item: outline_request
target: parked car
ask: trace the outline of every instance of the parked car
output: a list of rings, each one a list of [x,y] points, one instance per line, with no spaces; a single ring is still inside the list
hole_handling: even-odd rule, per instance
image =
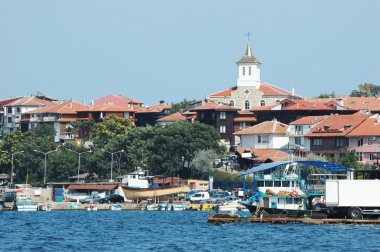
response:
[[[15,192],[5,192],[4,198],[4,202],[13,202],[15,200],[16,194]]]
[[[186,194],[185,199],[186,200],[190,200],[190,197],[196,193],[202,191],[200,190],[192,190]]]
[[[190,197],[190,201],[191,203],[196,202],[206,202],[210,197],[209,193],[207,192],[200,192],[196,193]]]
[[[123,203],[124,201],[124,197],[120,195],[116,194],[109,194],[111,195],[107,195],[105,198],[101,198],[99,201],[99,203],[103,204],[104,203]]]
[[[226,198],[226,196],[225,195],[220,193],[221,194],[215,194],[211,196],[212,197],[208,199],[208,202],[211,203],[221,203],[225,202]]]
[[[99,202],[101,198],[97,196],[90,196],[86,198],[79,201],[83,204],[88,203],[99,203]]]

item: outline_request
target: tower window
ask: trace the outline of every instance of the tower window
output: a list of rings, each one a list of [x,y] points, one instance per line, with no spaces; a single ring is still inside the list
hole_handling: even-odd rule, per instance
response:
[[[245,67],[242,68],[243,74],[244,76],[245,74]]]
[[[230,106],[234,107],[235,105],[233,100],[230,100],[229,102],[229,106]]]
[[[249,110],[250,108],[250,103],[247,99],[245,102],[245,110]]]
[[[249,75],[251,75],[251,67],[248,68]]]
[[[260,101],[260,106],[265,106],[265,101],[263,100]]]

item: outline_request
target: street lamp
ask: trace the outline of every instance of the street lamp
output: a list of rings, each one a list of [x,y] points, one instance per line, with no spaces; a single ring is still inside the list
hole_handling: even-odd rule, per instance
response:
[[[113,182],[113,155],[119,153],[123,153],[125,152],[122,148],[122,150],[114,152],[110,152],[111,156],[111,172],[110,179],[111,181],[109,182]]]
[[[47,155],[53,152],[56,152],[58,149],[53,150],[46,152],[39,151],[35,149],[34,151],[39,153],[44,154],[45,159],[44,160],[44,179],[43,182],[45,186],[46,183],[46,176],[47,160]]]
[[[78,171],[77,182],[81,181],[80,180],[79,178],[80,172],[80,165],[81,155],[86,153],[90,153],[92,152],[91,150],[83,152],[77,152],[73,150],[69,149],[67,149],[68,151],[78,154]]]
[[[6,153],[10,155],[11,155],[11,179],[10,184],[13,185],[13,179],[14,163],[14,155],[25,152],[23,151],[22,151],[11,153],[6,151],[2,151],[0,152]]]

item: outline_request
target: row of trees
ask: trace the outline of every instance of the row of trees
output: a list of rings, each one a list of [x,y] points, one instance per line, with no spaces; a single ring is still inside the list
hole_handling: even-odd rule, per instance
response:
[[[165,126],[152,126],[136,128],[129,119],[112,116],[102,123],[80,125],[74,125],[73,131],[81,132],[84,126],[89,134],[87,139],[58,146],[54,143],[55,130],[51,126],[42,124],[25,133],[13,132],[5,135],[4,139],[0,144],[0,151],[6,151],[0,153],[0,173],[10,173],[11,167],[11,156],[7,153],[14,153],[15,182],[24,183],[28,178],[28,183],[42,183],[44,175],[44,156],[41,152],[53,151],[47,157],[47,181],[67,181],[69,177],[77,175],[78,165],[78,153],[82,153],[81,160],[80,173],[98,174],[99,179],[105,180],[110,178],[111,153],[115,153],[113,165],[114,171],[113,177],[133,170],[137,167],[150,170],[150,174],[161,174],[200,177],[205,176],[206,171],[198,169],[203,168],[215,158],[225,153],[225,147],[219,144],[219,134],[213,127],[203,124],[175,123]],[[90,150],[90,153],[83,153]]]

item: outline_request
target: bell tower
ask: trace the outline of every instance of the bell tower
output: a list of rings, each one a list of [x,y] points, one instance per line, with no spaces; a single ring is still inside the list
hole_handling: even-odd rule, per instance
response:
[[[250,45],[250,38],[249,40],[250,33],[247,34],[248,38],[247,45],[245,55],[236,63],[238,66],[238,73],[237,86],[240,87],[255,87],[257,90],[260,86],[260,67],[261,63],[254,57],[252,53],[252,49]]]

